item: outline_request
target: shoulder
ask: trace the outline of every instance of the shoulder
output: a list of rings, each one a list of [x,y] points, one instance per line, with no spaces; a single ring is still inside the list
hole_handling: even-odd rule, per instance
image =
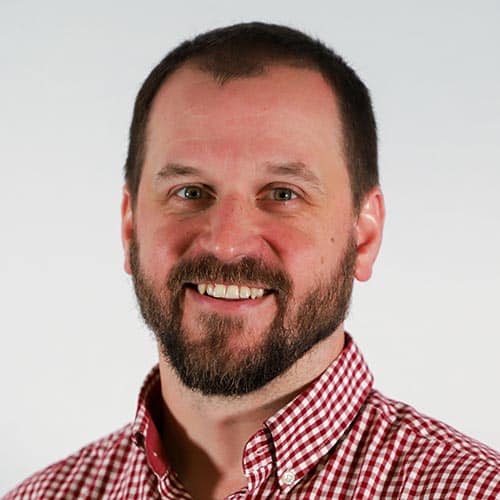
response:
[[[131,430],[132,426],[130,424],[96,441],[89,444],[70,456],[49,466],[28,478],[5,496],[3,500],[32,499],[59,499],[80,498],[91,492],[104,491],[111,481],[117,483],[120,479],[120,473],[129,466],[134,466],[134,461],[140,460],[140,454],[136,453],[132,439]]]
[[[438,420],[423,415],[407,404],[387,398],[377,391],[372,391],[365,404],[366,419],[376,423],[377,431],[373,434],[378,437],[378,445],[384,447],[392,453],[392,472],[399,471],[400,476],[413,483],[416,492],[425,492],[437,494],[441,491],[449,494],[454,491],[457,496],[464,495],[469,498],[493,498],[493,491],[500,495],[500,455],[485,445],[467,436]]]
[[[393,400],[384,396],[377,391],[373,391],[367,401],[368,409],[375,412],[380,420],[392,431],[397,431],[419,445],[424,448],[433,448],[447,450],[451,453],[477,460],[482,461],[494,467],[500,468],[500,455],[490,448],[483,444],[461,433],[445,423],[422,414],[406,403]]]

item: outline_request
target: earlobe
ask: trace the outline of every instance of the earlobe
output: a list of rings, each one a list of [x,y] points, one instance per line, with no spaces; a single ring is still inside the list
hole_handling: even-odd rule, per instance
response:
[[[366,281],[371,277],[373,266],[379,251],[382,239],[383,228],[385,216],[385,210],[383,194],[378,186],[370,191],[365,197],[362,203],[360,211],[355,225],[357,242],[357,255],[355,269],[355,276],[358,281]]]
[[[133,210],[131,196],[127,186],[124,185],[121,206],[121,236],[124,253],[124,269],[126,273],[131,274],[130,257],[130,246],[133,236],[134,227],[133,226]]]

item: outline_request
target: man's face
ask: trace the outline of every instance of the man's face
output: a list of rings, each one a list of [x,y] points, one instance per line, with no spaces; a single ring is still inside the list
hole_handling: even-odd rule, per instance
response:
[[[150,118],[145,161],[134,211],[127,193],[124,199],[124,239],[128,255],[126,267],[132,274],[144,318],[156,333],[163,356],[172,364],[185,384],[206,394],[234,395],[254,391],[284,371],[315,344],[340,327],[348,306],[357,254],[349,179],[343,155],[340,117],[334,95],[319,73],[310,70],[276,66],[260,77],[231,80],[220,87],[209,74],[185,66],[172,75],[155,99]]]

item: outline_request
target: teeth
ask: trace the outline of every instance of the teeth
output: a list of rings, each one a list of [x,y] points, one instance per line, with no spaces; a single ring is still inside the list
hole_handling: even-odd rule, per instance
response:
[[[217,298],[222,298],[231,300],[246,299],[254,299],[261,298],[264,294],[264,289],[258,288],[251,288],[246,286],[228,285],[228,286],[221,284],[209,284],[201,283],[197,285],[197,289],[200,294],[205,294]]]
[[[239,293],[238,286],[234,285],[228,285],[226,289],[225,298],[230,299],[239,299]]]
[[[225,298],[226,292],[226,286],[221,284],[216,284],[214,288],[213,296],[217,298]]]
[[[259,298],[263,296],[264,290],[262,289],[255,288],[251,288],[251,298],[254,299]]]

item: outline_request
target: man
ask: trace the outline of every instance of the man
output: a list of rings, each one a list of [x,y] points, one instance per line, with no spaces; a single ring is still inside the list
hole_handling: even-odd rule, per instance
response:
[[[135,422],[28,479],[5,498],[406,498],[497,498],[500,494],[500,457],[488,448],[374,390],[371,375],[352,338],[343,329],[354,279],[369,280],[382,238],[384,203],[378,180],[375,122],[367,89],[352,70],[332,51],[301,33],[284,27],[252,22],[206,33],[176,48],[151,72],[137,96],[131,128],[122,206],[122,231],[126,271],[131,274],[143,317],[156,336],[160,362],[144,382]]]

